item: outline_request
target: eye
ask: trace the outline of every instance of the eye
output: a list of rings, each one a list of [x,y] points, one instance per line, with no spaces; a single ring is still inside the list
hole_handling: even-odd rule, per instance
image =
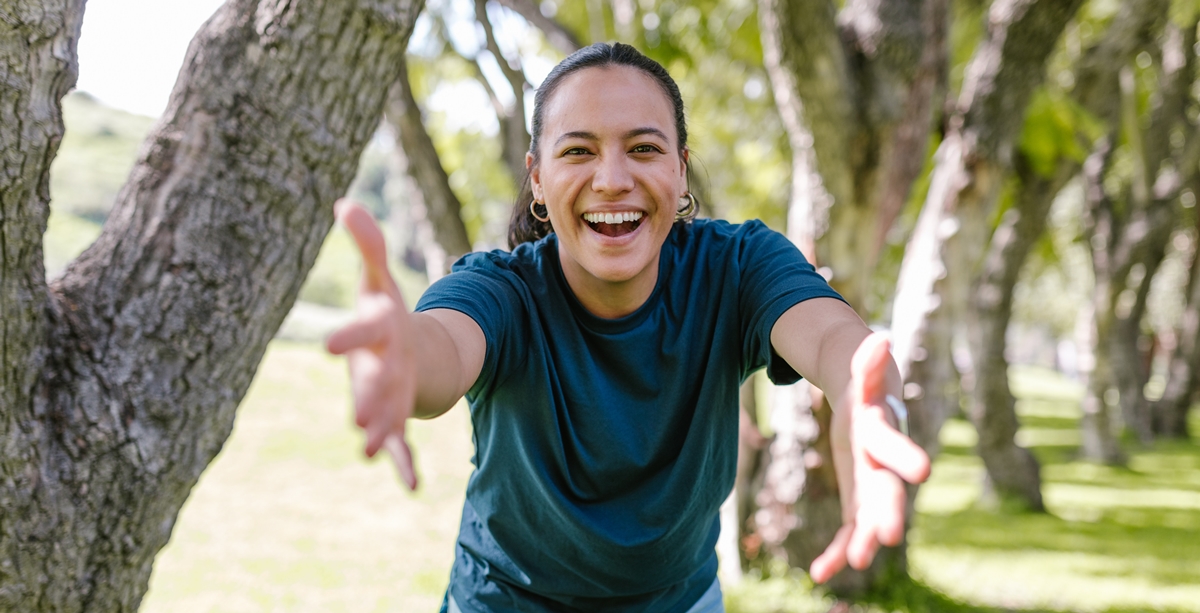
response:
[[[586,148],[582,147],[571,147],[563,151],[562,156],[571,156],[586,155],[590,153]]]
[[[634,147],[631,151],[633,153],[640,153],[644,154],[653,153],[660,153],[663,151],[656,146],[651,144],[641,144]]]

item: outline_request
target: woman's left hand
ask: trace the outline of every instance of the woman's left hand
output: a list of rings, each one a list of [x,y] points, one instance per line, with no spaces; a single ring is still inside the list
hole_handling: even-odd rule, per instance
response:
[[[864,339],[853,356],[849,388],[834,413],[831,438],[843,512],[843,525],[829,546],[811,565],[810,575],[818,584],[827,581],[848,564],[855,569],[864,569],[870,564],[881,545],[893,546],[901,543],[905,530],[906,498],[904,482],[917,483],[924,481],[929,474],[930,462],[926,453],[908,437],[898,431],[888,420],[892,410],[886,406],[887,372],[891,361],[887,336],[876,333]]]

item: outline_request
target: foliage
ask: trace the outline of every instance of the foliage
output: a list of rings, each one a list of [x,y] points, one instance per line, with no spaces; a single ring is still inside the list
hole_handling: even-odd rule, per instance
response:
[[[1064,159],[1082,162],[1089,152],[1086,147],[1102,134],[1103,126],[1064,94],[1054,89],[1044,87],[1039,89],[1032,99],[1028,108],[1019,141],[1019,149],[1037,173],[1045,177],[1053,176],[1060,160]]]

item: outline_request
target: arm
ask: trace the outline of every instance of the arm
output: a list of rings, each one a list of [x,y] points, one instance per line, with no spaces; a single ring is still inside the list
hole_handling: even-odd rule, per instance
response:
[[[387,447],[401,475],[410,488],[417,487],[411,454],[404,437],[406,421],[411,417],[430,418],[444,413],[465,393],[479,376],[486,351],[486,340],[478,324],[465,314],[445,309],[409,314],[399,290],[389,272],[383,236],[369,214],[357,205],[342,201],[337,204],[337,217],[351,233],[363,257],[364,270],[358,298],[358,319],[328,337],[327,348],[331,353],[348,356],[356,422],[367,433],[366,454],[371,457],[382,447]]]
[[[873,335],[849,306],[832,298],[816,298],[794,305],[777,320],[771,331],[772,348],[800,374],[826,393],[834,410],[831,439],[843,513],[843,525],[826,551],[814,561],[810,572],[816,582],[825,582],[848,563],[857,570],[868,567],[880,545],[897,545],[903,537],[906,500],[902,479],[916,484],[928,477],[929,458],[917,445],[894,429],[894,418],[884,399],[888,394],[901,398],[901,382],[898,370],[888,351],[888,341],[881,335]]]

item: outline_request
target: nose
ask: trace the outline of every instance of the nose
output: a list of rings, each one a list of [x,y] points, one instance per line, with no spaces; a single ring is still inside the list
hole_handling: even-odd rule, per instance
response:
[[[592,179],[592,188],[595,192],[608,195],[620,194],[630,191],[634,188],[634,179],[629,167],[629,162],[624,155],[612,153],[614,154],[601,155],[598,160],[596,171]]]

